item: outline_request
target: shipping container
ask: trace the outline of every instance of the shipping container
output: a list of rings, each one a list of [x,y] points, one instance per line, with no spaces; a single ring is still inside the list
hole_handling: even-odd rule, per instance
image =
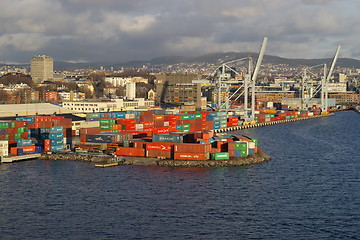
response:
[[[211,144],[207,144],[191,143],[184,143],[180,144],[175,144],[174,148],[174,152],[181,153],[206,153],[211,151]]]
[[[122,156],[126,156],[141,157],[145,157],[145,150],[144,148],[140,148],[124,147],[117,147],[116,150],[115,155]]]
[[[174,145],[175,144],[165,143],[146,143],[145,146],[146,146],[146,150],[150,150],[163,151],[173,151]]]
[[[210,153],[174,153],[174,159],[177,160],[209,160]]]
[[[229,153],[227,152],[219,152],[217,153],[212,153],[211,155],[211,159],[214,160],[228,160],[229,158]]]

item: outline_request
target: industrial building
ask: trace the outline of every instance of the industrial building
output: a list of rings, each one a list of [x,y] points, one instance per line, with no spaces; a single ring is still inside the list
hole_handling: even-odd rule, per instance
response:
[[[161,73],[159,74],[155,74],[156,78],[156,90],[157,102],[164,103],[174,104],[179,105],[195,105],[200,108],[201,102],[201,84],[191,82],[194,80],[201,78],[201,75],[193,74],[179,74]]]
[[[35,83],[39,83],[43,81],[46,81],[53,80],[53,62],[54,62],[53,58],[48,56],[43,55],[41,56],[36,56],[31,59],[31,63],[30,68],[31,76],[33,80]]]
[[[146,100],[143,98],[136,98],[132,100],[121,99],[103,100],[104,101],[99,100],[91,101],[93,100],[79,101],[71,101],[63,102],[63,107],[73,111],[86,113],[95,112],[119,111],[127,110],[140,109],[146,109],[154,106],[154,100]]]

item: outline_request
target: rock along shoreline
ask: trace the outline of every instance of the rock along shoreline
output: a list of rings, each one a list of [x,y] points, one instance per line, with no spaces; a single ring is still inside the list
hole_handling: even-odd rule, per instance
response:
[[[259,149],[257,153],[253,155],[245,157],[233,158],[228,159],[230,160],[207,160],[203,161],[195,160],[180,160],[164,159],[150,158],[128,157],[116,157],[104,155],[79,155],[67,153],[55,154],[44,154],[38,159],[49,160],[61,160],[80,161],[98,163],[109,163],[116,162],[120,165],[152,166],[171,167],[223,167],[242,166],[266,162],[271,160],[271,157]]]

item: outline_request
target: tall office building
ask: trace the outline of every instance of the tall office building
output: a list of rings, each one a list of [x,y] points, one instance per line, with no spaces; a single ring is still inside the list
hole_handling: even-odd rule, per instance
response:
[[[31,64],[30,68],[31,76],[34,82],[37,83],[44,81],[52,80],[53,78],[53,58],[48,56],[43,55],[41,56],[36,56],[31,59]]]

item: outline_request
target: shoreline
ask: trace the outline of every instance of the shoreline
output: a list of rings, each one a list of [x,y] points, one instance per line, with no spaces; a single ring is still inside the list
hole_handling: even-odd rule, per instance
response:
[[[148,166],[173,167],[220,167],[243,166],[250,165],[270,161],[271,157],[259,149],[257,153],[253,155],[245,157],[233,158],[226,160],[183,160],[163,159],[151,158],[129,157],[95,156],[87,155],[61,154],[44,154],[38,159],[45,160],[51,160],[55,161],[60,160],[75,161],[79,161],[97,163],[118,163],[118,165],[125,165]]]

